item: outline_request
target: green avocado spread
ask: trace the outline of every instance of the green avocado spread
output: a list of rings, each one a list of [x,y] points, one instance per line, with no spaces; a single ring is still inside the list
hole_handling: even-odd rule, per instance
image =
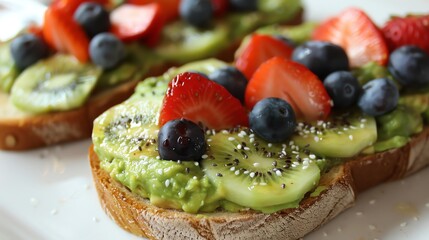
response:
[[[267,213],[271,213],[282,209],[297,207],[304,196],[317,197],[327,188],[319,183],[321,175],[332,167],[360,154],[370,154],[400,147],[406,144],[413,135],[422,131],[424,122],[429,121],[429,93],[408,93],[401,95],[400,103],[394,111],[376,118],[365,115],[356,110],[334,114],[329,120],[306,123],[299,123],[297,131],[288,143],[278,144],[266,143],[254,137],[245,129],[240,129],[235,132],[206,132],[206,139],[209,146],[206,157],[199,163],[184,161],[172,161],[160,159],[157,150],[157,141],[159,109],[169,81],[178,73],[193,70],[207,74],[227,64],[214,59],[209,59],[188,64],[176,69],[171,69],[162,76],[149,78],[139,84],[133,96],[128,100],[104,113],[95,121],[93,135],[94,148],[101,161],[101,168],[110,173],[111,177],[121,183],[135,193],[150,200],[153,205],[165,208],[181,209],[186,212],[203,214],[220,209],[231,212],[236,212],[251,209]],[[252,148],[246,156],[248,163],[241,161],[244,155],[237,155],[240,151],[230,151],[242,142],[236,140],[241,138],[245,141],[257,141],[260,148],[271,149],[273,155],[285,153],[300,161],[290,161],[284,172],[271,171],[280,177],[287,176],[286,178],[262,178],[249,182],[249,177],[256,178],[257,174],[251,170],[254,163],[269,168],[278,164],[278,160],[273,161],[271,156],[262,155]],[[269,34],[283,34],[303,42],[308,39],[315,23],[308,23],[301,26],[287,28],[276,26],[267,27],[259,31]],[[391,77],[385,68],[373,63],[353,71],[362,84],[378,77]],[[242,168],[238,169],[231,165],[230,158],[239,160]],[[338,143],[344,144],[339,150]],[[222,166],[229,167],[226,171]]]

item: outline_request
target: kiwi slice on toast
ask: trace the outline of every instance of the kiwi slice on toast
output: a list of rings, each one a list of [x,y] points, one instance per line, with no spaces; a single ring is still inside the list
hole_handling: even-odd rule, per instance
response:
[[[242,206],[266,212],[270,212],[287,207],[296,207],[303,196],[317,186],[320,176],[320,170],[317,164],[316,156],[312,154],[308,155],[305,152],[309,153],[304,149],[298,149],[296,145],[278,144],[271,144],[257,138],[247,129],[236,129],[229,131],[224,131],[211,135],[207,136],[208,146],[207,156],[203,156],[202,166],[203,170],[210,179],[224,195],[225,199]]]
[[[344,158],[356,156],[366,148],[374,144],[377,139],[377,128],[375,118],[355,112],[338,115],[326,121],[320,121],[309,124],[310,123],[298,123],[298,134],[295,134],[292,138],[296,144],[301,147],[307,146],[309,150],[320,156],[336,158]]]
[[[215,55],[219,50],[224,48],[228,43],[228,28],[225,23],[219,22],[213,27],[206,29],[199,29],[191,26],[181,21],[180,21],[167,25],[163,30],[161,43],[156,47],[156,53],[164,59],[178,63],[182,63],[204,58]]]
[[[96,84],[97,80],[101,73],[101,69],[89,64],[84,65],[78,62],[74,57],[60,54],[57,54],[45,60],[40,61],[30,67],[20,74],[11,90],[11,98],[16,107],[24,111],[32,113],[43,113],[57,111],[64,111],[73,109],[81,106],[90,95]]]
[[[10,50],[10,45],[7,43],[3,43],[1,44],[0,45],[0,91],[2,91],[8,93],[12,87],[13,84],[18,74],[18,70],[15,66],[14,61],[11,55]]]

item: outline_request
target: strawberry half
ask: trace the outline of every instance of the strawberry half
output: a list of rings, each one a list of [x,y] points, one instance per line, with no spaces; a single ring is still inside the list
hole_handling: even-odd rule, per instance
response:
[[[353,67],[358,67],[370,62],[374,61],[382,65],[386,65],[388,58],[388,49],[382,34],[376,25],[372,21],[365,12],[356,8],[349,8],[338,15],[327,20],[316,28],[313,34],[313,39],[316,40],[327,41],[339,45],[344,48],[349,58],[350,64]]]
[[[112,27],[110,31],[123,41],[132,41],[141,39],[141,38],[149,35],[154,29],[157,25],[157,21],[162,21],[161,10],[160,5],[156,3],[150,3],[152,4],[142,5],[142,6],[127,4],[122,5],[111,12],[110,17]]]
[[[277,39],[271,36],[265,35],[253,34],[250,39],[246,46],[240,51],[237,57],[235,62],[235,66],[249,79],[250,79],[258,67],[264,62],[273,57],[278,56],[290,59],[293,49],[280,40]]]
[[[248,126],[248,117],[246,111],[238,99],[234,98],[224,87],[208,79],[197,73],[186,72],[176,76],[170,83],[163,101],[160,114],[160,126],[164,125],[166,122],[183,117],[196,123],[201,123],[206,127],[217,130],[230,128],[238,126]]]
[[[399,17],[394,17],[383,26],[382,31],[385,38],[390,51],[392,51],[401,46],[406,45],[413,45],[417,46],[421,48],[429,54],[429,15],[425,16],[408,16],[403,18]]]
[[[52,48],[58,51],[63,52],[69,53],[77,58],[80,62],[84,63],[89,60],[89,54],[88,49],[89,45],[89,41],[84,31],[73,19],[73,17],[65,13],[63,9],[52,6],[46,10],[44,17],[43,36],[48,45]]]
[[[301,64],[291,61],[281,57],[274,57],[261,65],[254,74],[247,86],[245,96],[246,105],[250,110],[259,101],[265,98],[272,97],[282,98],[288,102],[293,108],[297,117],[310,121],[327,118],[331,110],[331,100],[321,81],[309,70]]]
[[[179,19],[179,10],[180,0],[128,0],[127,3],[137,5],[144,5],[152,3],[158,3],[161,7],[162,11],[162,15],[165,21],[168,22]]]

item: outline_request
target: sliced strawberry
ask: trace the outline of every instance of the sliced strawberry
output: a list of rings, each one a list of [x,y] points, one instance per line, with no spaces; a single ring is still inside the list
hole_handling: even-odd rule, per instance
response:
[[[112,27],[111,31],[120,39],[124,41],[131,41],[138,40],[146,36],[152,32],[157,25],[157,21],[161,21],[162,19],[161,14],[160,16],[161,10],[160,5],[156,3],[150,3],[152,4],[142,5],[142,6],[127,4],[122,5],[111,12],[110,17]]]
[[[384,66],[387,62],[389,53],[385,42],[383,36],[378,28],[368,16],[368,15],[361,10],[356,8],[349,8],[338,15],[327,20],[316,28],[313,34],[313,39],[317,40],[328,41],[341,46],[344,48],[348,56],[352,67],[357,67],[373,61],[374,61]]]
[[[292,53],[293,49],[280,40],[277,39],[271,36],[266,35],[254,34],[250,39],[246,46],[241,51],[236,58],[235,65],[249,80],[253,74],[256,70],[262,63],[275,56],[285,57],[289,59]]]
[[[197,73],[192,73],[186,72],[176,76],[170,83],[164,99],[160,114],[160,126],[171,120],[180,118],[184,118],[202,124],[206,127],[217,130],[230,128],[238,126],[248,126],[248,117],[246,111],[239,101],[235,98],[222,86],[214,82],[209,80]]]
[[[73,20],[73,17],[66,14],[64,14],[64,10],[59,8],[51,7],[46,10],[44,18],[43,35],[45,40],[50,47],[58,51],[63,52],[69,53],[76,57],[80,62],[87,62],[89,59],[89,53],[88,51],[89,41],[85,33],[81,27]]]
[[[128,0],[127,3],[137,5],[144,5],[152,3],[157,3],[161,6],[162,12],[162,17],[163,15],[165,21],[168,22],[179,19],[179,10],[180,0]]]
[[[227,0],[211,0],[213,7],[215,17],[216,16],[220,16],[224,15],[227,11],[229,6],[229,1]]]
[[[274,57],[261,65],[254,74],[247,86],[245,96],[246,105],[250,110],[259,101],[265,98],[272,97],[282,98],[291,104],[298,118],[301,118],[310,121],[327,118],[331,109],[331,100],[321,81],[309,70],[301,64],[291,61],[281,57]]]
[[[426,51],[429,55],[429,15],[425,16],[408,16],[403,18],[401,17],[395,17],[386,23],[382,29],[384,36],[389,47],[389,50],[392,51],[401,46],[406,45],[414,45],[419,47]]]
[[[155,22],[153,26],[151,27],[150,34],[149,34],[141,39],[141,42],[145,45],[149,46],[150,47],[155,47],[160,41],[162,36],[162,32],[165,25],[166,21],[163,17],[159,17],[158,19],[153,22]]]

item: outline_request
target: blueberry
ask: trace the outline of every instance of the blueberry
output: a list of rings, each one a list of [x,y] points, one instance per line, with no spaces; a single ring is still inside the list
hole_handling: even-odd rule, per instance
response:
[[[202,28],[207,27],[210,23],[213,17],[214,10],[212,5],[211,0],[182,0],[180,4],[179,11],[181,18],[185,20],[188,23],[196,27]]]
[[[125,49],[124,45],[117,37],[110,33],[100,33],[93,38],[90,43],[89,50],[90,56],[92,60],[96,65],[100,66],[105,69],[109,69],[115,67],[121,62],[125,55]]]
[[[257,10],[257,0],[229,0],[229,4],[233,10],[242,12],[255,11]]]
[[[389,59],[388,68],[389,72],[405,87],[418,88],[429,84],[429,55],[421,49],[415,46],[407,45],[399,48],[392,52]]]
[[[371,81],[367,83],[363,86],[363,92],[358,101],[358,105],[364,113],[373,116],[379,116],[389,112],[396,108],[399,98],[399,93],[398,89],[394,83],[390,79],[384,78],[380,78]]]
[[[216,70],[209,74],[209,79],[221,85],[227,89],[232,95],[238,99],[243,103],[244,101],[245,88],[246,88],[248,80],[246,78],[237,68],[231,66],[227,66]]]
[[[296,47],[296,43],[291,39],[285,36],[278,34],[276,35],[273,36],[273,37],[281,41],[291,48],[295,48]]]
[[[35,63],[39,60],[44,58],[49,55],[49,49],[45,42],[40,38],[35,35],[31,34],[26,34],[19,36],[12,41],[10,47],[11,54],[18,69],[22,70]]]
[[[103,6],[99,4],[91,2],[86,3],[82,3],[77,9],[74,14],[75,21],[79,23],[82,27],[88,36],[91,38],[100,33],[109,31],[110,27],[109,13],[105,10]]]
[[[296,125],[296,121],[295,114],[290,104],[282,99],[276,98],[266,98],[256,103],[253,109],[250,113],[249,118],[250,128],[260,137],[264,139],[269,142],[281,142],[286,140],[294,133]]]
[[[331,43],[319,41],[309,41],[294,49],[292,56],[292,60],[302,64],[308,68],[316,75],[322,80],[326,78],[326,76],[333,72],[338,71],[344,70],[345,71],[349,70],[349,63],[347,55],[345,51],[339,46]]]
[[[206,152],[206,146],[204,132],[198,125],[191,121],[181,118],[183,119],[178,119],[172,120],[164,124],[161,128],[158,135],[158,148],[159,154],[162,159],[169,160],[194,161],[200,160],[202,155]]]
[[[361,92],[361,87],[357,79],[353,76],[351,72],[345,71],[338,71],[332,73],[326,77],[324,81],[324,85],[329,95],[332,99],[334,103],[334,107],[339,108],[349,107],[355,104]]]

